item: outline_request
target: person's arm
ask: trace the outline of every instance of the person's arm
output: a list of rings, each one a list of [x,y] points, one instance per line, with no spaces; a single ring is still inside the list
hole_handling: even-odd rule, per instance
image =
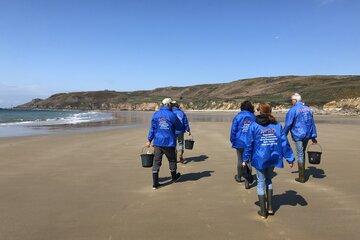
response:
[[[243,161],[244,163],[248,163],[251,161],[253,149],[254,139],[255,129],[253,124],[252,123],[249,127],[248,131],[246,135],[245,142],[245,146],[243,154]]]
[[[286,136],[287,136],[289,132],[293,125],[295,117],[295,111],[292,109],[290,109],[288,113],[286,115],[285,122],[285,126],[283,130],[283,131],[285,135]]]
[[[173,117],[173,122],[175,129],[175,131],[182,132],[184,131],[184,126],[176,115],[177,114],[173,114],[172,119]]]
[[[233,119],[230,133],[230,142],[233,143],[235,142],[236,135],[238,130],[238,124],[239,124],[237,120],[237,117],[233,117],[235,118]]]
[[[153,116],[151,122],[149,131],[147,139],[148,139],[147,143],[146,144],[147,147],[150,147],[151,143],[155,136],[156,126],[156,121],[155,116]]]
[[[311,133],[310,137],[312,141],[314,144],[317,143],[317,131],[314,119],[313,113],[311,113],[312,117],[312,120]]]
[[[190,136],[191,134],[190,128],[189,124],[188,119],[185,113],[184,112],[183,122],[185,129],[185,131],[189,132]]]
[[[286,135],[282,128],[281,129],[281,140],[282,154],[283,156],[290,165],[290,167],[293,167],[293,162],[294,164],[295,159],[294,155],[289,143]]]

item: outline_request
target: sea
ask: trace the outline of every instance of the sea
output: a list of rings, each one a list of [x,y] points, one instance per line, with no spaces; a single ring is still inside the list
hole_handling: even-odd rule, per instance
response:
[[[45,134],[70,129],[71,126],[80,126],[89,123],[96,123],[110,121],[114,119],[114,114],[110,112],[90,111],[57,110],[33,110],[11,109],[0,109],[0,137],[25,136],[30,135]]]
[[[153,112],[141,111],[115,111],[111,112],[105,111],[86,111],[64,110],[32,110],[10,109],[0,109],[0,138],[23,136],[38,135],[60,133],[87,132],[91,132],[119,128],[125,128],[143,126],[149,127]],[[186,111],[190,124],[196,122],[224,122],[230,126],[232,119],[238,113],[233,111],[229,112],[223,111]],[[359,116],[353,117],[345,116],[323,115],[325,116],[315,115],[316,123],[325,123],[330,124],[334,123],[349,124],[359,124],[360,120]],[[283,124],[284,118],[284,114],[274,114],[277,120]]]

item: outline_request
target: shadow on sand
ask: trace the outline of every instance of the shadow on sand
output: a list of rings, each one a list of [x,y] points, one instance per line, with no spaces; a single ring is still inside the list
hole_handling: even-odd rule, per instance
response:
[[[305,180],[308,181],[310,177],[317,178],[321,179],[326,177],[325,171],[323,169],[314,167],[315,166],[309,166],[305,171]],[[290,173],[298,173],[298,171],[293,171]]]
[[[190,162],[201,162],[206,160],[207,158],[208,160],[208,156],[206,155],[199,155],[201,156],[189,157],[184,159],[184,164],[186,164]]]
[[[296,206],[298,205],[303,206],[307,206],[308,204],[307,202],[301,195],[297,194],[297,192],[293,190],[289,190],[279,195],[274,195],[273,198],[273,208],[274,212],[277,212],[280,208],[281,206],[285,206],[287,205],[292,206]],[[259,206],[259,201],[258,201],[254,203]]]
[[[214,171],[203,171],[201,172],[191,173],[187,173],[182,175],[178,182],[195,181],[196,181],[202,178],[209,177],[210,177],[213,172],[214,174]]]
[[[311,166],[309,166],[307,170],[305,172],[305,177],[307,181],[310,177],[311,175],[313,178],[317,178],[321,179],[326,177],[325,171],[322,169]]]

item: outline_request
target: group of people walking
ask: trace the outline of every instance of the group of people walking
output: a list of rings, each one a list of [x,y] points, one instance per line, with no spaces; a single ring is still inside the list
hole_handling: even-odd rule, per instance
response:
[[[237,173],[234,178],[239,183],[244,182],[247,190],[254,182],[251,174],[252,168],[255,168],[257,179],[257,193],[259,200],[260,209],[258,213],[261,217],[266,218],[274,213],[272,201],[273,195],[273,189],[272,180],[274,168],[284,168],[283,158],[285,159],[292,169],[295,159],[294,155],[287,138],[287,136],[290,131],[296,147],[298,168],[299,176],[295,180],[301,183],[306,182],[305,171],[305,152],[308,142],[317,143],[317,133],[312,111],[303,103],[300,95],[296,93],[291,96],[292,107],[286,115],[284,127],[278,122],[272,114],[272,109],[270,105],[266,103],[259,103],[257,110],[258,114],[254,115],[255,111],[253,104],[249,101],[242,102],[241,107],[241,111],[234,117],[231,128],[230,135],[230,141],[234,149],[236,149],[237,161]],[[154,148],[154,163],[152,171],[153,179],[153,188],[156,189],[160,187],[159,178],[159,170],[162,163],[162,156],[165,154],[168,159],[172,179],[175,183],[181,176],[177,171],[177,152],[179,156],[180,163],[184,161],[183,157],[184,149],[183,145],[184,137],[184,133],[187,132],[191,135],[188,119],[177,103],[169,98],[162,100],[162,107],[157,111],[153,115],[147,141],[146,146],[150,147],[152,141]],[[178,152],[175,150],[178,144]]]

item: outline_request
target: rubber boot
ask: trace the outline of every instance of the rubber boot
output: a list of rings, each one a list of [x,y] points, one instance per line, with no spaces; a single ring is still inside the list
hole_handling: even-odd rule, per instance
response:
[[[302,183],[305,183],[305,163],[298,163],[298,167],[299,177],[294,179],[296,180],[295,181]]]
[[[244,180],[245,184],[245,189],[250,189],[250,184],[248,180],[246,179]]]
[[[174,182],[178,181],[181,175],[180,173],[177,173],[176,169],[175,171],[171,171],[172,181]]]
[[[241,176],[242,178],[242,166],[240,165],[241,166],[237,166],[237,175],[235,175],[235,181],[239,183],[243,182],[242,181]]]
[[[153,189],[155,190],[161,187],[162,186],[159,182],[159,174],[157,171],[156,173],[152,173],[153,181]]]
[[[185,164],[185,161],[183,157],[184,152],[182,149],[180,152],[179,158],[179,162],[183,164]]]
[[[265,204],[265,195],[258,195],[259,200],[260,210],[259,209],[258,213],[262,218],[266,219],[267,217],[267,212],[265,206],[266,202]]]
[[[267,209],[268,215],[274,215],[274,213],[272,203],[273,193],[273,189],[267,189],[267,198],[266,196],[267,204]]]

